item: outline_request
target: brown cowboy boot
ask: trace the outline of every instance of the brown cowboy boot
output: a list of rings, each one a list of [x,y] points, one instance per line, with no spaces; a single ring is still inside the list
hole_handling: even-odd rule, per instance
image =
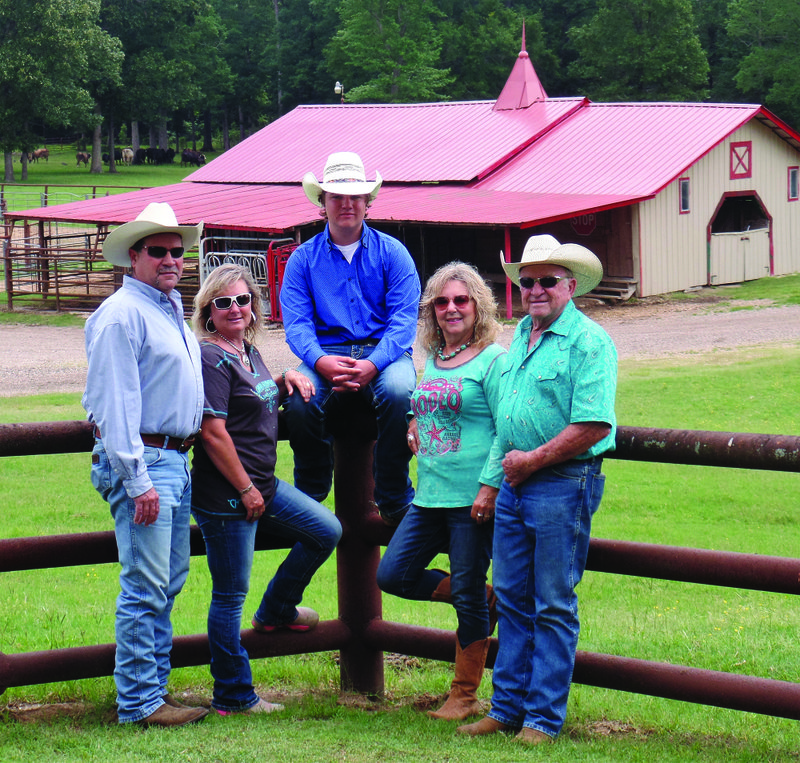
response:
[[[448,698],[444,705],[437,711],[428,711],[428,715],[437,719],[452,720],[463,720],[471,716],[480,714],[484,710],[481,704],[477,699],[476,693],[481,681],[489,646],[489,638],[476,641],[469,645],[463,651],[457,637],[456,644],[455,677],[452,682]]]
[[[450,576],[448,575],[442,579],[431,595],[431,600],[435,602],[452,603]],[[497,602],[497,598],[494,592],[492,585],[486,584],[486,597],[489,608],[489,636],[493,635],[497,622],[497,612],[496,608]]]

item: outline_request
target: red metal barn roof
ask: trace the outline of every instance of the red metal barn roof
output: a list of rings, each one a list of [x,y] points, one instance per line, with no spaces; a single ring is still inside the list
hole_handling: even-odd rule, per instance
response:
[[[759,114],[769,115],[757,105],[667,103],[626,103],[602,104],[588,103],[478,185],[482,189],[497,191],[574,194],[617,194],[645,197],[654,195],[748,120]]]
[[[538,102],[525,109],[509,111],[493,111],[494,101],[419,104],[375,105],[299,106],[187,177],[187,181],[226,183],[299,183],[309,170],[320,179],[328,154],[338,151],[356,151],[362,158],[369,179],[379,170],[385,182],[415,183],[426,182],[468,182],[480,177],[538,137],[586,102],[581,97]]]
[[[300,186],[263,185],[257,186],[230,184],[182,183],[174,185],[142,190],[37,209],[8,213],[8,219],[35,219],[117,225],[133,220],[151,201],[168,202],[172,207],[180,224],[193,224],[202,221],[209,227],[237,230],[264,230],[270,232],[282,232],[295,226],[311,223],[319,219],[318,211],[309,202]]]

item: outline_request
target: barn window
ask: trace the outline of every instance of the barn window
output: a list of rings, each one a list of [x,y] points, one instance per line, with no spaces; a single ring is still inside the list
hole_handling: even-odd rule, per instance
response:
[[[690,212],[690,178],[679,178],[679,210],[680,214],[686,214]]]
[[[730,143],[730,180],[752,178],[752,141],[744,141]]]
[[[788,201],[794,201],[800,199],[800,188],[798,183],[800,172],[800,167],[795,166],[788,168]]]

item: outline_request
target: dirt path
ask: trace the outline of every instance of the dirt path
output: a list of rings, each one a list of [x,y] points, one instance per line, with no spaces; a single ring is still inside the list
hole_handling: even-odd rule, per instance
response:
[[[733,311],[717,302],[662,302],[655,301],[613,307],[584,305],[585,312],[606,329],[616,343],[621,359],[651,358],[668,355],[701,353],[714,350],[769,344],[788,344],[800,341],[800,306],[773,307],[736,303],[737,307],[751,307]],[[85,383],[86,369],[82,328],[46,327],[0,324],[0,397],[57,392],[82,392]],[[258,345],[270,369],[276,373],[297,363],[287,345],[281,327],[265,331]],[[500,341],[505,347],[511,342],[513,325],[503,329]],[[424,363],[423,353],[415,352],[415,358],[418,368]]]

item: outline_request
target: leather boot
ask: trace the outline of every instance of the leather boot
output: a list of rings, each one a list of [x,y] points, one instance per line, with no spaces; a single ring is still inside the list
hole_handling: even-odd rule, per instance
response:
[[[477,699],[476,693],[481,681],[489,646],[489,638],[479,640],[462,649],[457,637],[456,644],[455,677],[452,682],[448,698],[444,705],[437,711],[428,711],[428,715],[437,719],[452,720],[463,720],[471,716],[480,714],[483,710],[481,703]]]
[[[450,577],[449,575],[442,579],[431,595],[431,600],[435,602],[452,603]],[[497,598],[494,592],[492,585],[486,584],[486,597],[489,608],[489,636],[493,635],[497,622],[497,612],[496,608],[497,602]]]
[[[513,731],[512,727],[507,725],[488,716],[474,723],[457,727],[457,733],[464,734],[471,736],[480,736],[493,734],[501,732]]]

